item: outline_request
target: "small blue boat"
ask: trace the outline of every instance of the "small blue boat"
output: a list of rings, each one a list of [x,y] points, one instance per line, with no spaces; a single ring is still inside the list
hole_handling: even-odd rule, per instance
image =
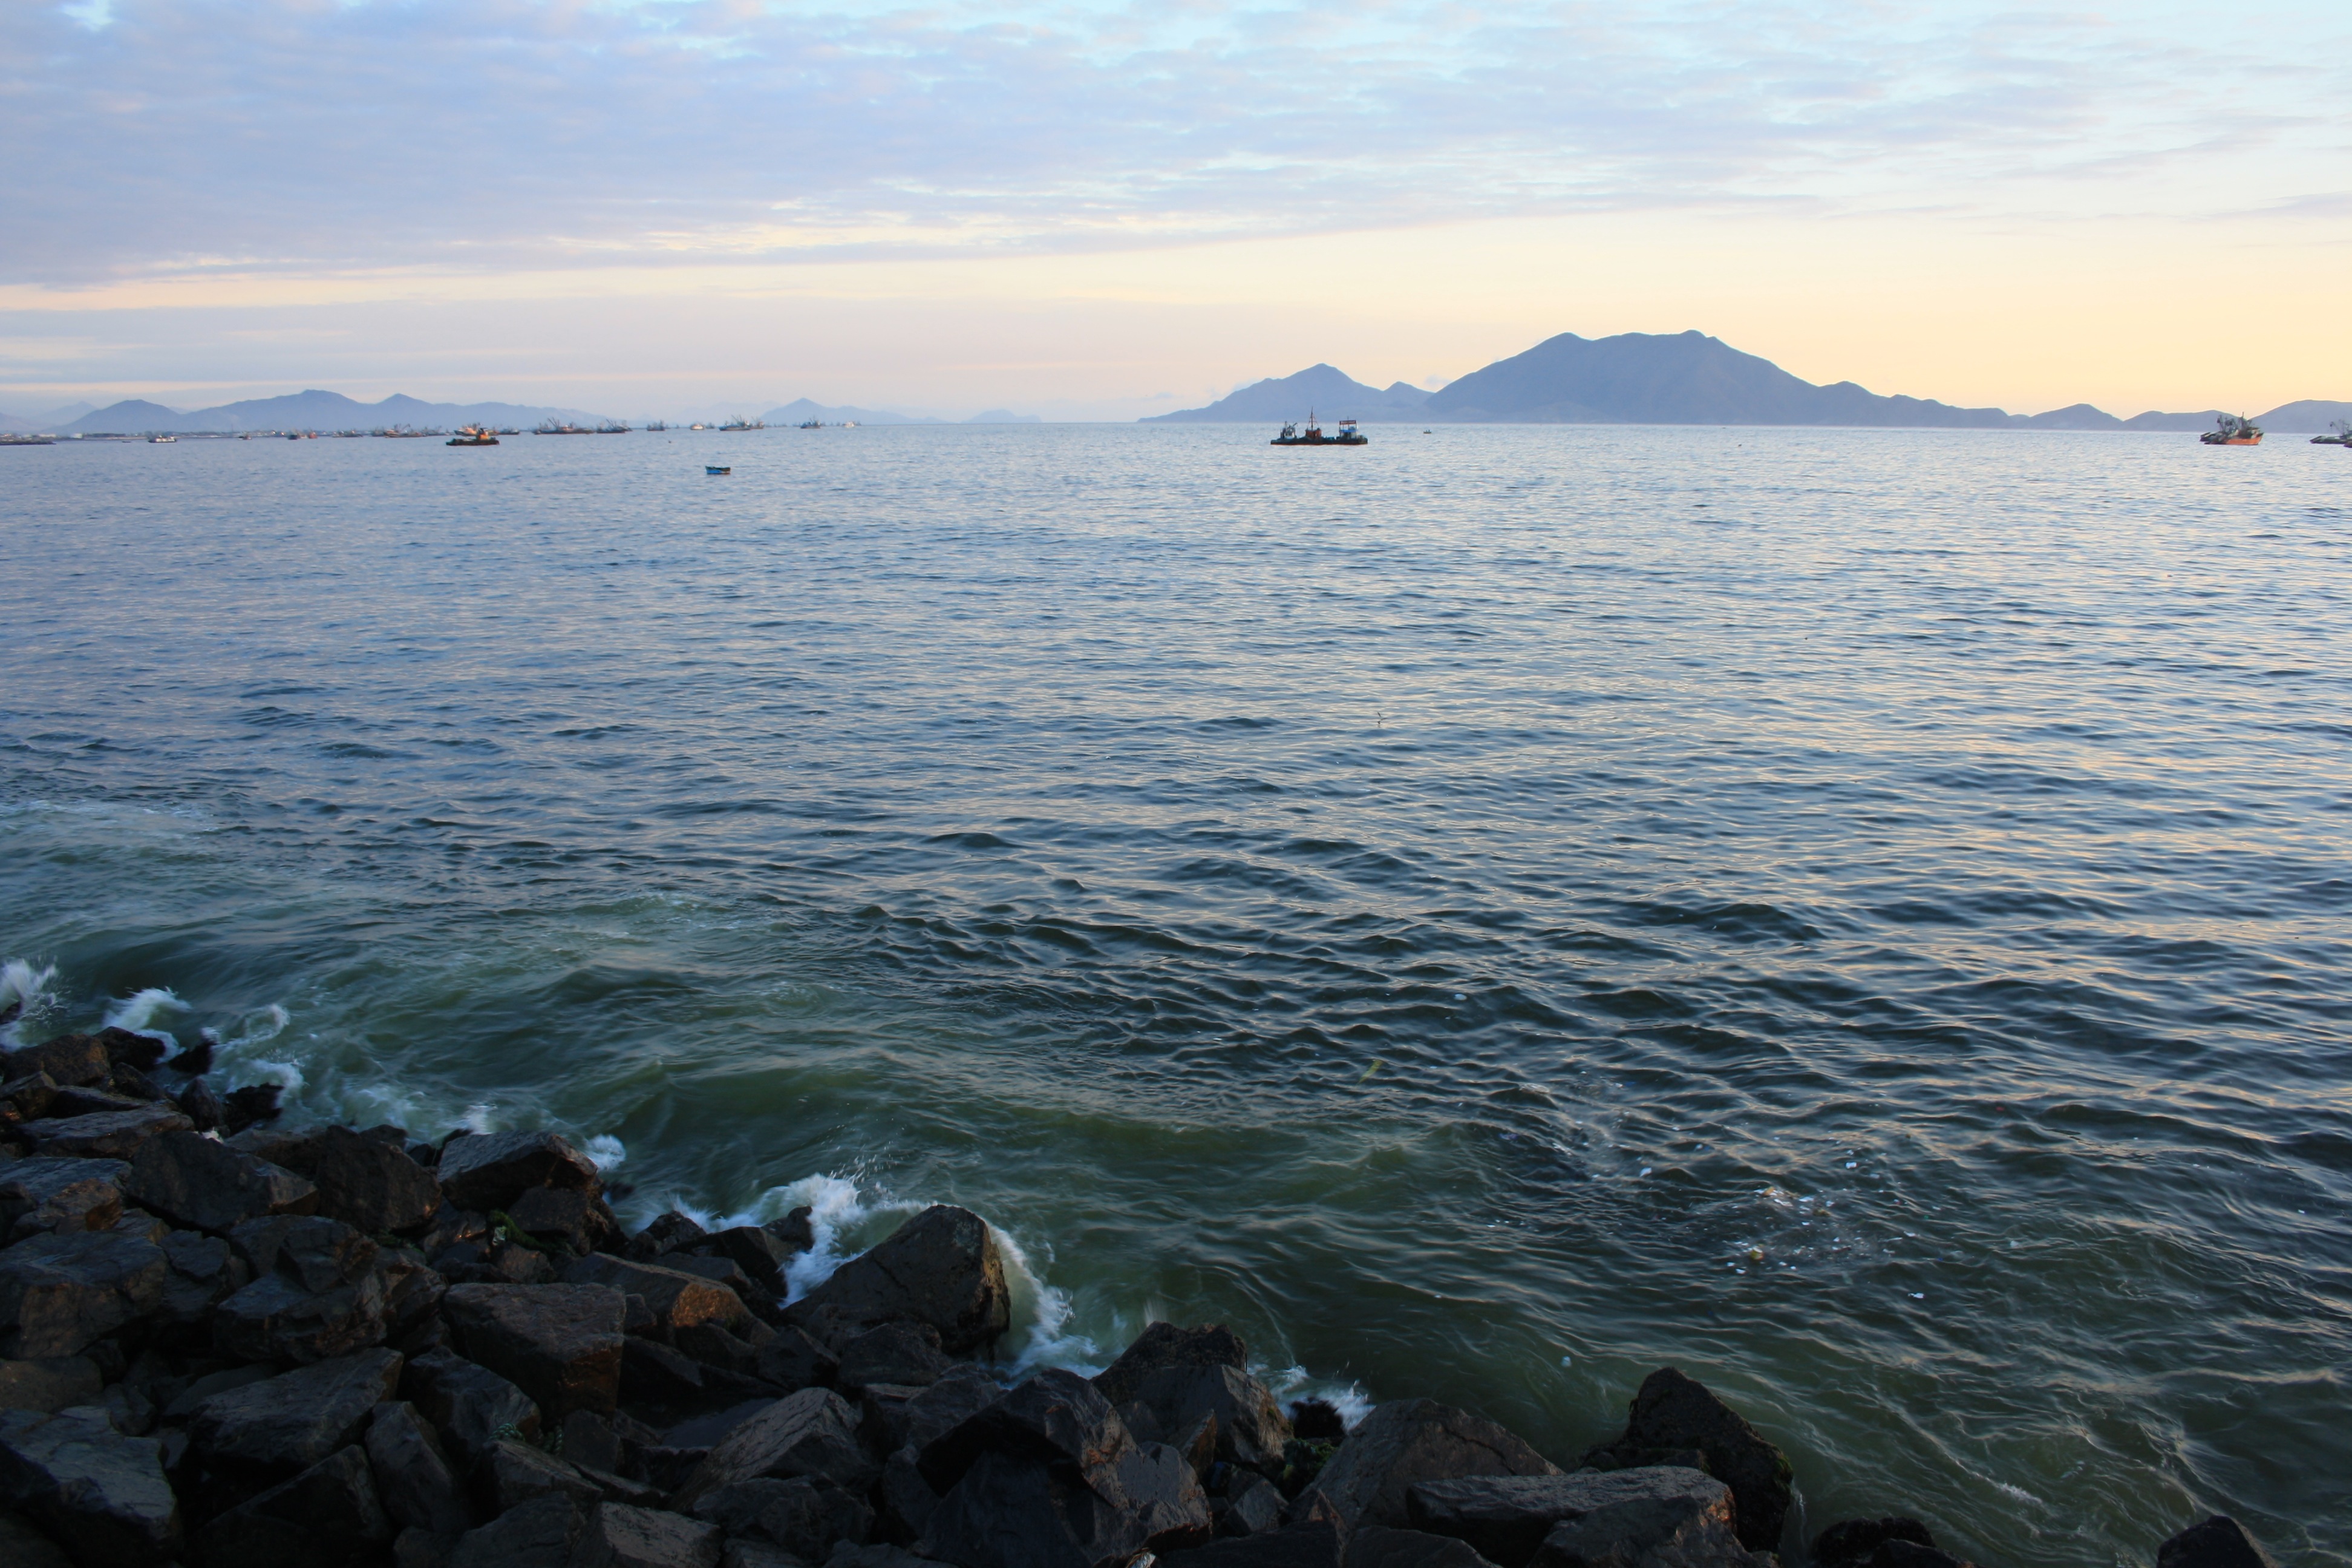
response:
[[[731,467],[720,466],[706,466],[706,475],[723,476],[731,474]]]

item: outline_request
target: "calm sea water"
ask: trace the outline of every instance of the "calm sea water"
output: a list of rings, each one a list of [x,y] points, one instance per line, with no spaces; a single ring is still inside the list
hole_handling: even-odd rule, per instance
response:
[[[2352,452],[2294,442],[2211,451],[2181,436],[1383,426],[1364,451],[1272,451],[1257,428],[1045,427],[511,438],[493,451],[384,440],[89,446],[0,451],[0,943],[29,1038],[104,1019],[226,1037],[226,1078],[286,1081],[298,1114],[446,1127],[549,1123],[596,1141],[640,1218],[673,1199],[718,1214],[818,1203],[837,1258],[923,1200],[969,1204],[1018,1244],[1024,1313],[1008,1355],[1097,1363],[1150,1317],[1229,1321],[1290,1385],[1475,1405],[1564,1459],[1614,1431],[1641,1375],[1673,1362],[1719,1389],[1792,1456],[1809,1531],[1855,1513],[1911,1510],[1985,1564],[2147,1563],[2158,1539],[2213,1509],[2237,1513],[2293,1564],[2352,1564]]]

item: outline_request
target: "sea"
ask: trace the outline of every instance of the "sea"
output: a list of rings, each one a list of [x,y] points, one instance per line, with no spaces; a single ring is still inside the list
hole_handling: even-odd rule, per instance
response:
[[[1791,1541],[1849,1516],[1911,1512],[1985,1568],[2150,1563],[2159,1540],[2213,1511],[2231,1513],[2296,1568],[2352,1560],[2352,449],[2103,433],[1375,426],[1363,449],[1271,449],[1261,427],[1076,425],[519,436],[482,450],[397,439],[88,441],[0,450],[0,996],[14,1042],[105,1023],[221,1042],[215,1084],[281,1083],[289,1121],[564,1130],[628,1187],[622,1215],[772,1216],[810,1204],[823,1245],[794,1268],[799,1289],[929,1202],[968,1205],[1001,1234],[1018,1297],[1004,1368],[1100,1367],[1150,1320],[1233,1324],[1276,1388],[1363,1408],[1421,1394],[1484,1411],[1571,1467],[1661,1364],[1699,1377],[1790,1455],[1801,1503]]]

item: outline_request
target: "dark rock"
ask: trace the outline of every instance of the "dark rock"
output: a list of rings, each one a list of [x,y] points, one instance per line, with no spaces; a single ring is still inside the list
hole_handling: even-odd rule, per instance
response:
[[[919,1460],[926,1480],[944,1498],[983,1453],[995,1452],[1070,1468],[1111,1487],[1111,1471],[1134,1444],[1103,1394],[1087,1381],[1061,1369],[1047,1369],[1003,1395],[921,1448]]]
[[[1138,1401],[1143,1377],[1171,1367],[1229,1367],[1241,1372],[1246,1369],[1246,1346],[1240,1337],[1223,1325],[1204,1325],[1187,1330],[1160,1321],[1150,1324],[1111,1365],[1093,1380],[1115,1408]]]
[[[161,1063],[172,1047],[152,1036],[138,1033],[118,1026],[109,1026],[91,1037],[105,1052],[110,1068],[118,1069],[127,1067],[134,1070],[150,1069]]]
[[[318,1148],[323,1137],[323,1129],[312,1128],[288,1129],[265,1125],[250,1125],[225,1139],[229,1147],[307,1176],[315,1169]]]
[[[104,1046],[89,1035],[60,1035],[36,1046],[20,1047],[5,1053],[5,1067],[0,1067],[0,1079],[14,1080],[31,1074],[45,1073],[58,1086],[100,1084],[110,1075],[111,1064]]]
[[[1167,1438],[1183,1447],[1181,1438],[1194,1430],[1204,1415],[1215,1419],[1215,1458],[1254,1468],[1277,1468],[1292,1431],[1269,1390],[1246,1373],[1224,1364],[1178,1363],[1159,1367],[1134,1380],[1135,1401],[1150,1410]]]
[[[131,1167],[126,1163],[114,1160],[35,1157],[0,1167],[0,1245],[43,1232],[108,1229],[122,1216],[124,1200],[121,1186]]]
[[[227,1116],[226,1109],[204,1078],[195,1078],[184,1086],[173,1100],[180,1110],[190,1119],[194,1131],[201,1133],[216,1131],[224,1125]]]
[[[725,1256],[674,1251],[661,1259],[661,1266],[695,1275],[731,1289],[751,1312],[780,1325],[784,1320],[784,1310],[776,1296],[756,1285],[737,1262]]]
[[[1308,1397],[1295,1402],[1288,1409],[1293,1436],[1309,1442],[1324,1441],[1337,1443],[1344,1440],[1347,1433],[1343,1416],[1336,1405],[1321,1398]]]
[[[1156,1551],[1170,1552],[1207,1542],[1213,1531],[1213,1517],[1195,1467],[1185,1454],[1165,1443],[1140,1444],[1121,1459],[1119,1466],[1120,1506],[1148,1546]]]
[[[163,1063],[167,1070],[188,1076],[201,1075],[211,1071],[214,1055],[218,1044],[217,1037],[210,1029],[201,1031],[196,1044],[187,1047]]]
[[[447,1351],[436,1351],[413,1359],[405,1365],[400,1384],[401,1397],[412,1402],[466,1470],[470,1471],[503,1436],[515,1436],[535,1443],[543,1430],[541,1410],[521,1389],[497,1373]]]
[[[458,1479],[432,1426],[409,1402],[386,1402],[376,1407],[366,1432],[365,1449],[381,1502],[395,1527],[421,1529],[434,1534],[454,1536],[473,1527],[475,1520]]]
[[[0,1119],[18,1122],[47,1119],[60,1086],[47,1072],[34,1071],[16,1077],[0,1078]]]
[[[545,1418],[559,1421],[575,1408],[610,1414],[616,1406],[621,1373],[623,1293],[602,1285],[569,1284],[532,1287],[467,1284],[450,1288],[440,1308],[467,1357],[505,1376],[534,1399]]]
[[[585,1517],[569,1497],[551,1494],[529,1502],[460,1537],[450,1553],[447,1568],[570,1568],[573,1547],[584,1530]]]
[[[2158,1547],[2158,1568],[2274,1568],[2273,1558],[2232,1518],[2216,1514],[2172,1537]]]
[[[97,1365],[84,1356],[0,1361],[0,1408],[52,1414],[69,1406],[97,1403],[102,1382]]]
[[[344,1223],[318,1215],[280,1215],[245,1221],[230,1228],[228,1243],[253,1271],[254,1280],[222,1300],[213,1313],[213,1338],[222,1351],[243,1359],[308,1363],[333,1359],[381,1342],[386,1337],[384,1278],[374,1270],[380,1249],[375,1242]]]
[[[490,1223],[484,1214],[445,1204],[415,1238],[416,1247],[438,1267],[438,1258],[443,1252],[461,1243],[484,1241],[489,1234]]]
[[[485,1211],[509,1210],[522,1193],[533,1187],[549,1186],[602,1194],[602,1183],[593,1163],[560,1135],[543,1131],[505,1131],[456,1137],[445,1145],[436,1173],[446,1199],[464,1207]]]
[[[553,1493],[568,1497],[583,1510],[594,1506],[603,1497],[602,1489],[565,1461],[529,1443],[509,1439],[492,1444],[478,1467],[477,1485],[486,1513],[495,1517],[539,1497]]]
[[[561,1426],[561,1452],[568,1460],[587,1469],[623,1474],[628,1468],[627,1446],[611,1419],[588,1410],[574,1410],[564,1418]]]
[[[934,1205],[908,1221],[880,1244],[846,1263],[787,1310],[788,1320],[835,1352],[855,1335],[888,1321],[925,1322],[939,1331],[943,1351],[963,1355],[992,1344],[1010,1323],[1010,1309],[1002,1260],[993,1237],[979,1215],[951,1205]]]
[[[1462,1540],[1410,1530],[1367,1526],[1349,1535],[1344,1568],[1494,1568],[1488,1560]]]
[[[205,1401],[216,1394],[278,1375],[278,1369],[265,1364],[231,1367],[198,1377],[183,1388],[168,1402],[162,1417],[168,1423],[184,1424]]]
[[[941,1379],[915,1394],[901,1409],[903,1430],[893,1430],[890,1448],[910,1445],[919,1451],[994,1404],[1006,1390],[986,1369],[971,1363],[957,1363]]]
[[[677,1423],[661,1435],[661,1442],[674,1449],[699,1447],[707,1451],[754,1416],[766,1413],[776,1402],[774,1398],[764,1396],[745,1401],[719,1411],[698,1415]]]
[[[58,1089],[51,1100],[48,1118],[58,1120],[140,1110],[152,1102],[142,1098],[115,1092],[110,1088],[81,1088],[68,1087]]]
[[[711,1234],[697,1248],[730,1260],[741,1268],[755,1289],[779,1297],[785,1293],[784,1268],[795,1250],[772,1230],[758,1226],[732,1226]]]
[[[1483,1476],[1418,1483],[1409,1492],[1408,1510],[1412,1529],[1467,1541],[1483,1556],[1505,1568],[1523,1568],[1560,1524],[1577,1521],[1584,1527],[1576,1539],[1585,1542],[1636,1542],[1643,1551],[1661,1541],[1688,1536],[1744,1567],[1745,1552],[1732,1537],[1730,1494],[1725,1484],[1696,1469],[1659,1467],[1546,1476]],[[1719,1542],[1707,1536],[1719,1525]]]
[[[825,1562],[823,1568],[949,1568],[934,1559],[919,1556],[909,1551],[894,1545],[872,1543],[858,1546],[845,1542],[838,1545]]]
[[[1286,1500],[1275,1484],[1251,1470],[1236,1470],[1227,1484],[1225,1506],[1218,1516],[1219,1532],[1234,1536],[1265,1534],[1279,1528]]]
[[[780,1329],[774,1338],[758,1349],[757,1374],[761,1378],[787,1391],[835,1385],[838,1373],[838,1359],[803,1330],[789,1326]]]
[[[803,1558],[762,1541],[748,1538],[730,1538],[723,1544],[719,1568],[812,1568]]]
[[[143,1071],[127,1063],[117,1063],[113,1068],[108,1085],[115,1094],[132,1100],[152,1103],[166,1100],[169,1097]]]
[[[812,1205],[796,1206],[780,1218],[767,1222],[761,1227],[782,1245],[789,1255],[796,1255],[813,1250],[815,1245]]]
[[[12,1359],[40,1359],[77,1355],[94,1342],[155,1310],[161,1304],[171,1268],[163,1249],[140,1237],[113,1229],[37,1235],[0,1252],[0,1355]]]
[[[573,1261],[563,1271],[563,1279],[571,1285],[607,1287],[619,1293],[642,1296],[653,1314],[658,1333],[666,1337],[680,1328],[708,1322],[725,1328],[742,1320],[747,1310],[731,1289],[682,1270],[604,1255],[594,1255]]]
[[[575,1549],[572,1568],[719,1568],[722,1544],[720,1531],[715,1527],[673,1512],[607,1503],[595,1508]]]
[[[197,1131],[165,1132],[149,1140],[132,1158],[123,1189],[130,1199],[177,1226],[219,1234],[245,1221],[274,1215],[309,1215],[319,1206],[319,1193],[311,1182],[289,1171],[239,1152]]]
[[[187,1117],[168,1107],[142,1105],[136,1109],[23,1122],[20,1131],[32,1142],[38,1154],[56,1157],[102,1157],[128,1160],[149,1140],[168,1131],[187,1131],[194,1125]]]
[[[336,1126],[323,1131],[315,1150],[312,1175],[317,1184],[318,1211],[372,1234],[408,1231],[426,1224],[441,1205],[441,1190],[434,1174],[411,1160],[398,1144]]]
[[[1171,1568],[1342,1568],[1348,1536],[1331,1520],[1318,1519],[1264,1534],[1237,1539],[1220,1540],[1171,1560]]]
[[[378,1500],[367,1458],[358,1447],[341,1449],[292,1479],[216,1517],[197,1534],[198,1552],[204,1562],[240,1568],[351,1568],[374,1561],[394,1532]]]
[[[72,1562],[57,1544],[27,1521],[4,1510],[0,1510],[0,1562],[11,1568],[74,1568]]]
[[[1973,1564],[1940,1549],[1895,1540],[1881,1545],[1864,1560],[1864,1568],[1976,1568]]]
[[[1791,1472],[1783,1454],[1703,1385],[1670,1366],[1649,1374],[1631,1403],[1628,1428],[1619,1439],[1586,1454],[1586,1465],[1605,1468],[1655,1463],[1662,1455],[1696,1450],[1705,1457],[1707,1471],[1729,1486],[1737,1501],[1739,1541],[1752,1552],[1776,1549],[1792,1500]]]
[[[1810,1552],[1817,1568],[1860,1568],[1883,1543],[1897,1541],[1931,1548],[1936,1544],[1927,1525],[1916,1520],[1897,1515],[1880,1518],[1841,1521],[1829,1526],[1815,1536]]]
[[[156,1314],[159,1319],[173,1325],[208,1327],[217,1304],[250,1281],[250,1269],[223,1238],[174,1230],[161,1244],[172,1268]]]
[[[335,1452],[360,1442],[378,1405],[392,1398],[403,1371],[403,1357],[389,1350],[375,1350],[311,1365],[215,1394],[197,1405],[189,1421],[189,1436],[195,1450],[214,1468],[257,1477],[283,1477],[315,1465]]]
[[[223,1130],[233,1135],[260,1123],[273,1121],[283,1112],[279,1102],[284,1086],[275,1084],[240,1086],[232,1089],[224,1101]]]
[[[411,1332],[436,1312],[448,1287],[440,1275],[426,1265],[421,1255],[406,1247],[383,1249],[378,1257],[374,1271],[382,1281],[388,1333],[398,1337]]]
[[[1118,1506],[1115,1480],[1099,1489],[1074,1468],[1023,1454],[991,1451],[980,1454],[936,1505],[918,1549],[925,1555],[946,1559],[966,1568],[1091,1568],[1126,1562],[1147,1545],[1141,1533]]]
[[[119,1435],[98,1411],[83,1408],[52,1415],[26,1410],[0,1411],[0,1502],[28,1515],[84,1568],[140,1568],[167,1560],[176,1552],[183,1534],[179,1507],[163,1471],[158,1440]]]
[[[675,1347],[697,1362],[746,1376],[756,1375],[757,1352],[751,1344],[713,1323],[701,1323],[680,1328],[670,1335]]]
[[[503,1229],[491,1239],[464,1242],[445,1249],[433,1258],[433,1266],[453,1284],[541,1284],[553,1282],[558,1277],[554,1260],[536,1248],[504,1237]]]
[[[707,1238],[707,1231],[689,1216],[672,1211],[659,1215],[625,1243],[625,1255],[639,1261],[650,1261],[677,1249],[699,1244]]]
[[[887,1323],[850,1339],[841,1348],[835,1385],[852,1395],[875,1384],[920,1387],[935,1383],[953,1364],[940,1352],[940,1333],[929,1323]]]
[[[373,1271],[380,1248],[377,1243],[351,1226],[323,1215],[281,1215],[248,1220],[231,1227],[226,1237],[231,1247],[247,1263],[257,1279],[275,1274],[314,1292],[357,1281]]]
[[[809,1389],[777,1401],[729,1433],[693,1470],[673,1501],[689,1512],[703,1499],[725,1487],[758,1478],[824,1477],[854,1492],[863,1492],[875,1480],[878,1468],[859,1444],[856,1415],[840,1395],[829,1390]]]
[[[761,1478],[731,1484],[698,1500],[694,1515],[734,1535],[758,1535],[811,1562],[824,1563],[839,1542],[863,1543],[868,1537],[874,1520],[873,1510],[859,1497],[821,1478],[802,1477],[787,1480]]]
[[[578,1254],[611,1249],[620,1239],[619,1225],[603,1198],[584,1190],[538,1186],[520,1194],[508,1212],[517,1229],[540,1242],[562,1246]]]
[[[876,1488],[877,1517],[872,1532],[880,1539],[904,1544],[921,1538],[938,1504],[938,1495],[922,1478],[913,1446],[892,1452],[885,1463],[882,1476]]]
[[[1411,1528],[1406,1493],[1419,1483],[1475,1476],[1558,1476],[1560,1471],[1508,1430],[1478,1415],[1424,1398],[1381,1405],[1369,1415],[1294,1502],[1290,1517],[1302,1520],[1318,1499],[1328,1502],[1344,1530],[1364,1523]]]
[[[391,1568],[446,1568],[450,1551],[454,1547],[455,1538],[439,1536],[420,1529],[412,1527],[398,1530],[391,1546]]]

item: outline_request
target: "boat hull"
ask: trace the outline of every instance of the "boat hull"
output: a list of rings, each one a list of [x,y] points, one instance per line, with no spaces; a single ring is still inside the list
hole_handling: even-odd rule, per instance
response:
[[[1334,447],[1339,446],[1360,447],[1368,445],[1368,437],[1360,435],[1352,437],[1328,437],[1319,436],[1310,437],[1275,437],[1268,444],[1277,447]]]

